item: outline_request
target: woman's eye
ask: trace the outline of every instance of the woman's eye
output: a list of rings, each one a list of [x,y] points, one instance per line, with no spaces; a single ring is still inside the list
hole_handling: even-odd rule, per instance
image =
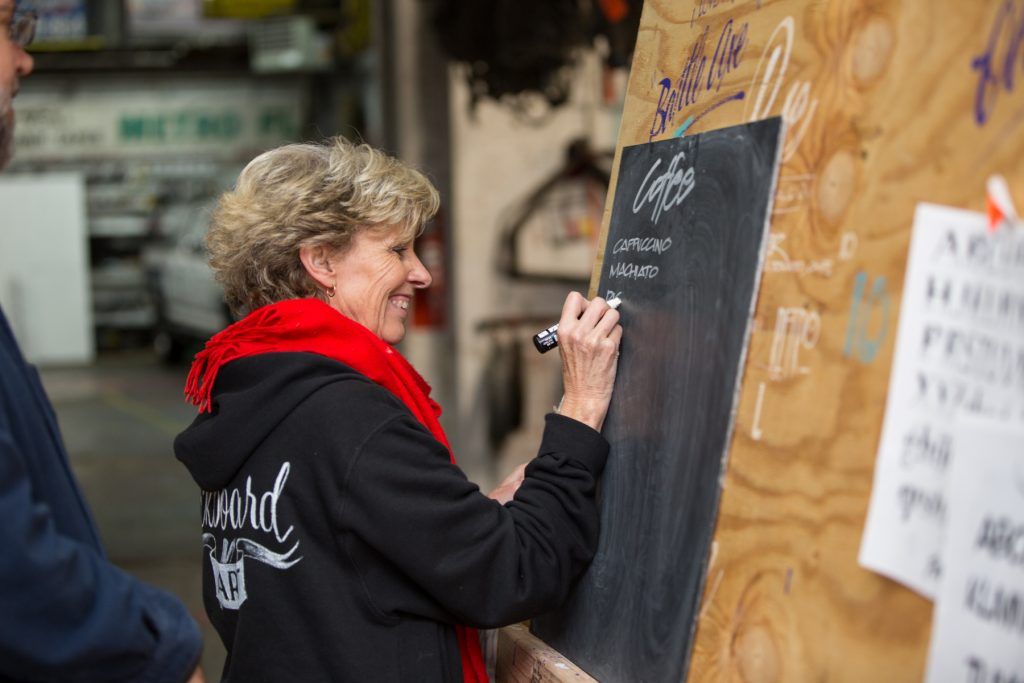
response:
[[[408,245],[400,245],[392,248],[393,251],[401,255],[402,254],[408,250]]]

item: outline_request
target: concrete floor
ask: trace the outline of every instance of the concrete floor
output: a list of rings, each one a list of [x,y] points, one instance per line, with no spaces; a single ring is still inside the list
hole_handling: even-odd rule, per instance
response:
[[[184,402],[182,392],[187,367],[164,368],[148,353],[102,357],[96,365],[82,368],[41,369],[42,380],[55,407],[73,468],[91,506],[111,560],[125,570],[182,598],[204,631],[203,666],[209,681],[219,681],[225,654],[222,644],[206,617],[201,598],[201,556],[198,488],[184,467],[173,457],[172,438],[191,422],[196,410]]]

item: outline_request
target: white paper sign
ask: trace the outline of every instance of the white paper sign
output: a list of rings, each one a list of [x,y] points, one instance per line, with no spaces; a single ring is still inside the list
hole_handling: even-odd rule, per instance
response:
[[[916,212],[903,294],[894,360],[869,512],[859,559],[862,565],[901,582],[930,598],[934,597],[942,571],[941,542],[946,515],[945,484],[950,463],[956,456],[953,441],[954,427],[962,417],[981,418],[994,425],[1024,425],[1024,228],[1002,229],[990,235],[984,215],[922,203]]]
[[[986,425],[968,427],[960,425],[953,441],[957,456],[951,465],[947,493],[949,518],[943,555],[944,575],[937,595],[926,683],[1024,683],[1024,432],[996,432]]]

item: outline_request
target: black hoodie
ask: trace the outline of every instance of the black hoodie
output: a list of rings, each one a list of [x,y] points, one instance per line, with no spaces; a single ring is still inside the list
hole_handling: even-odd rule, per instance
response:
[[[529,618],[559,605],[596,550],[599,524],[594,492],[609,449],[606,440],[588,426],[563,416],[549,414],[539,454],[526,469],[526,478],[512,502],[503,506],[483,495],[450,460],[448,452],[391,392],[337,361],[310,353],[272,353],[233,361],[223,366],[214,385],[212,413],[202,414],[175,440],[175,452],[202,489],[204,605],[228,652],[222,680],[249,683],[264,681],[462,681],[460,656],[452,623],[491,628]]]

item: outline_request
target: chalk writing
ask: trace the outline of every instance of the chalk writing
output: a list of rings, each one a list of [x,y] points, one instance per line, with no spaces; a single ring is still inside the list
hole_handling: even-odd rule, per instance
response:
[[[714,9],[727,3],[733,4],[736,0],[696,0],[695,5],[691,13],[690,26],[692,29],[697,23],[701,19]]]
[[[649,264],[645,265],[629,262],[619,262],[611,265],[608,278],[615,279],[650,280],[656,278],[660,270],[658,266]]]
[[[787,273],[796,274],[801,276],[810,275],[819,275],[826,278],[831,277],[833,273],[834,263],[832,259],[823,259],[806,261],[801,259],[783,260],[774,260],[766,261],[765,267],[765,271],[769,273]]]
[[[828,258],[815,260],[791,259],[788,253],[781,247],[787,236],[781,233],[770,233],[769,238],[767,258],[765,264],[765,271],[769,273],[791,273],[799,275],[820,275],[824,277],[832,277],[834,261]]]
[[[649,140],[664,133],[673,122],[678,113],[700,102],[707,93],[718,93],[728,75],[740,65],[746,44],[749,25],[745,23],[737,29],[733,20],[729,19],[722,28],[718,36],[715,51],[710,61],[705,53],[710,27],[706,27],[692,47],[680,74],[675,80],[666,76],[657,83],[661,88],[649,134]],[[724,101],[742,100],[743,94],[733,93],[727,95]]]
[[[774,29],[765,46],[751,82],[749,90],[756,93],[748,119],[752,121],[765,118],[772,109],[786,78],[794,42],[795,22],[792,16],[786,16]],[[794,154],[805,136],[818,105],[818,99],[810,97],[810,82],[798,80],[791,83],[780,112],[787,126],[787,140],[781,156],[783,162],[788,161]]]
[[[876,277],[869,293],[867,288],[868,276],[864,271],[856,273],[854,290],[852,298],[843,353],[847,357],[857,357],[862,363],[869,363],[874,361],[882,344],[885,340],[888,332],[891,303],[886,287],[886,279],[882,276]],[[872,334],[872,326],[876,318],[881,319],[874,326],[876,331]]]
[[[859,239],[856,233],[847,231],[843,233],[840,244],[838,258],[842,261],[848,261],[852,259],[856,252],[859,245]]]
[[[776,381],[795,376],[809,374],[809,369],[800,364],[799,357],[801,350],[809,350],[814,348],[819,340],[821,329],[820,315],[816,312],[801,308],[780,307],[777,311],[775,331],[769,353],[769,377]]]
[[[787,139],[781,155],[781,161],[786,162],[794,156],[799,146],[806,135],[818,105],[818,98],[810,98],[811,83],[807,81],[795,81],[788,92],[781,111],[781,115],[788,127]]]
[[[640,253],[653,252],[658,254],[662,254],[672,247],[672,237],[659,238],[651,237],[643,238],[631,237],[616,239],[612,251],[613,255],[624,253]]]
[[[780,175],[779,181],[772,212],[776,214],[792,213],[801,210],[811,198],[815,174],[798,174],[796,175]]]
[[[789,260],[788,254],[782,247],[782,245],[785,241],[787,236],[783,233],[771,232],[769,234],[768,245],[768,258],[775,256],[787,261]]]
[[[664,173],[651,180],[652,176],[661,164],[662,159],[656,159],[637,191],[632,207],[633,214],[639,213],[646,204],[653,204],[652,222],[657,223],[663,212],[679,206],[692,191],[696,184],[694,167],[692,166],[684,170],[680,167],[680,162],[686,158],[686,152],[679,152],[672,159]]]
[[[972,59],[971,68],[979,74],[974,105],[974,116],[977,125],[981,126],[987,123],[991,115],[1000,92],[1013,93],[1017,75],[1024,75],[1024,1],[1018,5],[1017,0],[1004,0],[1000,5],[992,25],[984,52]]]
[[[763,435],[760,424],[765,392],[765,383],[760,381],[756,401],[753,421],[753,425],[751,431],[751,437],[756,441],[760,441]]]

